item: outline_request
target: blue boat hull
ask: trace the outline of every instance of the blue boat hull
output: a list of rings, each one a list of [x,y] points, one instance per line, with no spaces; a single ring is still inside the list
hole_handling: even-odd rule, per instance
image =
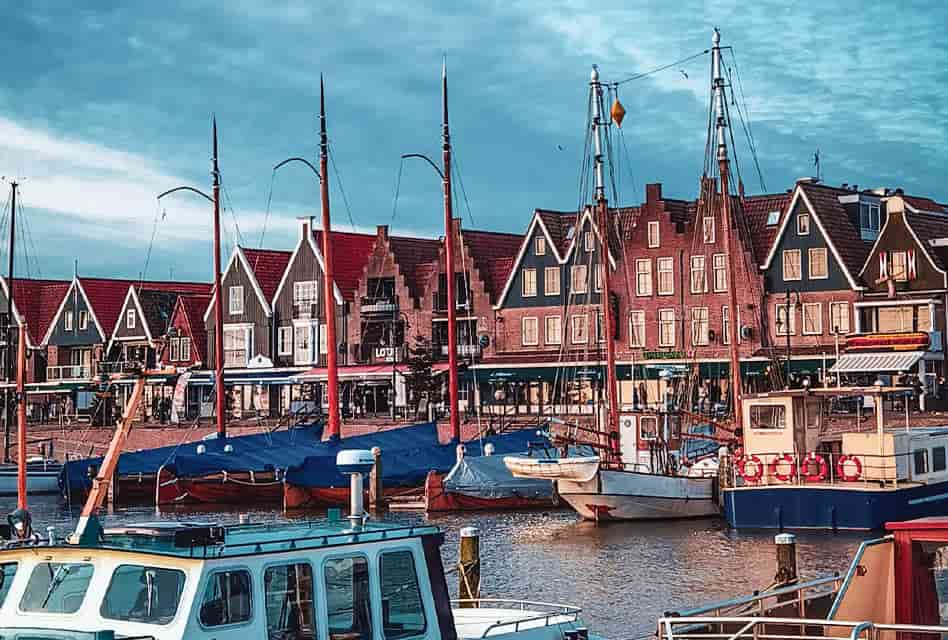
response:
[[[740,529],[836,529],[869,530],[881,529],[886,522],[907,520],[929,516],[948,515],[948,481],[932,484],[899,488],[853,488],[806,486],[743,487],[724,490],[725,517],[732,527]]]

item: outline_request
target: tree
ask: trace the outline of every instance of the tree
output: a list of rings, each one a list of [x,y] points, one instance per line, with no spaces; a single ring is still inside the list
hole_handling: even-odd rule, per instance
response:
[[[440,394],[441,383],[433,375],[432,366],[434,362],[434,356],[431,341],[422,335],[416,335],[413,340],[413,344],[409,347],[407,360],[408,370],[404,375],[407,393],[409,397],[408,401],[417,416],[422,399],[426,399],[428,403],[434,402]]]

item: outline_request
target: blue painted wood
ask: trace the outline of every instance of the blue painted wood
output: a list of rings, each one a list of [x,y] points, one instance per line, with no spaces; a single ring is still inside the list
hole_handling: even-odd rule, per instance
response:
[[[74,287],[69,292],[64,306],[57,318],[49,339],[48,344],[61,347],[84,346],[99,344],[106,341],[107,337],[101,335],[94,321],[87,302],[81,291]],[[79,330],[79,314],[82,310],[88,314],[88,322],[85,330]],[[67,330],[65,326],[65,318],[68,312],[72,312],[72,330]]]

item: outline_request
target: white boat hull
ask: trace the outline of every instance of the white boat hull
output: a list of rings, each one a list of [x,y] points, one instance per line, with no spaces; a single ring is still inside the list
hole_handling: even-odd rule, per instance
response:
[[[48,494],[56,494],[60,493],[59,480],[60,465],[51,466],[45,470],[39,465],[40,469],[29,468],[27,474],[27,493],[31,495]],[[18,492],[18,477],[16,465],[1,465],[0,470],[0,496],[16,496]]]
[[[554,480],[566,480],[574,482],[588,482],[594,478],[599,469],[599,457],[593,456],[554,458],[536,458],[525,456],[504,456],[504,464],[514,477]]]
[[[576,510],[584,519],[596,521],[609,520],[641,520],[695,518],[718,515],[719,510],[713,498],[713,488],[716,478],[700,478],[602,469],[593,479],[586,482],[557,481],[558,495]]]

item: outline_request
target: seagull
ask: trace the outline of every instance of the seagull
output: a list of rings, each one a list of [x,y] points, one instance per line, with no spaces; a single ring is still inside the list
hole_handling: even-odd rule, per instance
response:
[[[689,77],[685,70],[684,69],[680,69],[680,73],[684,76],[685,79],[689,79]]]
[[[562,151],[564,150],[563,146],[559,144],[557,144],[557,150]]]

